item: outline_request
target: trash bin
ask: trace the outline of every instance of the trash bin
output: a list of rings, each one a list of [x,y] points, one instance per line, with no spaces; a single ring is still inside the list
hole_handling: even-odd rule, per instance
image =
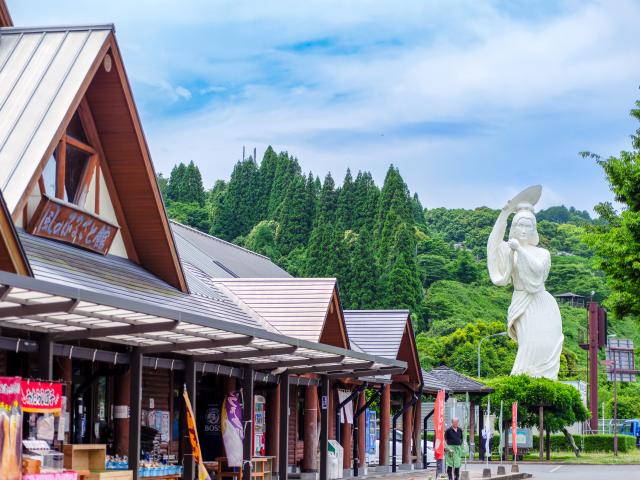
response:
[[[333,440],[329,440],[328,447],[328,475],[331,480],[343,478],[343,459],[344,453],[343,448],[337,441]]]

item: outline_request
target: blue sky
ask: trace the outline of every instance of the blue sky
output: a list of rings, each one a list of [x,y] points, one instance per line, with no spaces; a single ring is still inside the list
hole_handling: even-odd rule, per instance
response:
[[[577,155],[585,149],[607,156],[629,148],[629,136],[637,127],[628,112],[639,95],[640,75],[640,2],[628,0],[606,1],[481,1],[285,0],[279,1],[139,0],[133,1],[7,0],[16,25],[72,24],[113,22],[157,170],[168,174],[174,162],[194,160],[200,167],[208,187],[218,178],[228,177],[244,146],[261,154],[269,143],[298,157],[304,170],[324,175],[329,169],[340,182],[347,167],[371,171],[380,183],[390,162],[395,164],[426,207],[500,207],[508,197],[527,185],[538,183],[545,185],[541,207],[561,203],[591,210],[595,203],[612,198],[599,167]]]

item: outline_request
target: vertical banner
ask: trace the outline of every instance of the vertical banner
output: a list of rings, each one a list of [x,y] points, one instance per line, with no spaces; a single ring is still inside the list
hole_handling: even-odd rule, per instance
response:
[[[504,452],[504,448],[506,440],[506,434],[503,423],[503,399],[500,402],[500,407],[499,420],[498,427],[500,436],[499,443],[499,458],[503,458]],[[503,460],[507,459],[505,458]]]
[[[20,480],[22,472],[21,454],[22,448],[22,425],[21,392],[21,382],[19,377],[0,377],[0,480]]]
[[[512,403],[512,443],[513,453],[516,458],[518,451],[517,442],[517,418],[518,414],[517,409],[517,402]]]
[[[444,457],[444,428],[445,406],[445,394],[444,390],[439,390],[436,397],[434,412],[434,428],[435,432],[434,445],[435,460],[442,460]]]
[[[225,399],[223,403],[222,418],[222,429],[223,441],[227,458],[228,466],[233,467],[243,467],[243,443],[244,435],[243,412],[240,400],[240,394],[237,390],[229,394]]]
[[[204,466],[200,446],[197,430],[195,417],[189,397],[186,388],[183,390],[183,394],[186,410],[186,416],[189,435],[194,460],[197,465],[198,471],[198,480],[211,480]]]

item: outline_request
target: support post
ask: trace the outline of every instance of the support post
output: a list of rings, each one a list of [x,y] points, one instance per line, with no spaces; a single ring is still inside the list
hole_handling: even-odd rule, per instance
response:
[[[415,403],[413,414],[413,446],[415,457],[415,462],[416,466],[420,463],[421,453],[422,446],[420,441],[421,423],[422,404],[421,399],[421,392],[418,392],[418,397]],[[426,438],[426,430],[424,434]]]
[[[130,423],[131,375],[130,368],[120,376],[117,377],[117,387],[114,392],[114,400],[115,402],[114,411],[119,410],[120,414],[118,418],[114,418],[115,433],[114,446],[115,453],[122,456],[128,455],[128,447]]]
[[[435,410],[433,409],[424,417],[423,424],[423,448],[422,452],[423,468],[426,469],[428,468],[428,464],[427,445],[427,441],[428,421],[431,416],[433,416]]]
[[[286,371],[279,376],[280,401],[280,410],[279,419],[280,423],[279,430],[279,480],[287,480],[288,476],[288,444],[289,412],[290,390],[289,376]]]
[[[403,430],[402,453],[402,463],[406,465],[411,463],[411,445],[413,434],[413,394],[409,392],[405,392],[404,401],[408,408],[403,409]]]
[[[245,367],[243,372],[242,389],[243,414],[245,433],[243,441],[243,460],[242,475],[243,479],[251,480],[252,461],[253,430],[254,404],[254,370],[250,367]]]
[[[194,414],[195,416],[197,411],[196,398],[196,378],[195,361],[191,356],[186,360],[185,371],[185,387],[191,403]],[[196,477],[195,465],[191,443],[188,437],[188,430],[186,433],[187,436],[183,451],[184,480],[192,480]]]
[[[269,390],[267,398],[267,424],[269,427],[267,431],[266,446],[266,451],[267,455],[274,457],[272,468],[273,470],[272,475],[279,478],[280,454],[279,446],[280,426],[280,383],[273,388]]]
[[[469,457],[472,461],[475,456],[475,402],[472,400],[470,400],[469,411]]]
[[[53,340],[50,333],[44,333],[39,342],[39,375],[42,379],[53,380]]]
[[[139,348],[134,348],[130,354],[131,387],[130,392],[130,411],[129,436],[128,467],[133,473],[134,480],[138,480],[138,475],[141,451],[140,441],[141,439],[141,417],[143,362],[143,356]]]
[[[589,392],[589,404],[591,416],[589,421],[591,430],[596,433],[598,429],[598,336],[598,312],[599,310],[597,302],[588,302],[588,336]]]
[[[317,386],[313,385],[309,385],[305,387],[304,414],[304,439],[303,462],[302,471],[306,473],[313,473],[318,471],[317,462],[318,432],[318,420],[317,416],[318,410],[318,397]]]
[[[380,429],[379,452],[379,466],[389,466],[389,440],[391,424],[391,390],[390,385],[384,385],[383,387],[380,410]]]
[[[365,464],[364,460],[360,461],[366,457],[365,449],[366,451],[366,434],[365,430],[366,420],[363,415],[370,406],[380,395],[380,390],[375,390],[367,402],[366,397],[364,390],[359,394],[358,407],[355,411],[353,417],[354,421],[353,442],[353,476],[356,477],[359,475],[359,468],[360,463]]]
[[[319,480],[328,480],[328,449],[329,413],[327,408],[330,394],[330,381],[326,376],[322,376],[320,388],[321,404],[320,435],[320,465]]]

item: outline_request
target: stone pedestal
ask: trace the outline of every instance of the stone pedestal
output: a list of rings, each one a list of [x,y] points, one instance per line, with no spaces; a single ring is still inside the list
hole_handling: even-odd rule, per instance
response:
[[[483,468],[482,477],[483,478],[491,478],[491,469],[489,468]]]
[[[516,464],[512,464],[511,467],[511,472],[514,473],[519,473],[519,466]]]
[[[499,475],[504,475],[506,474],[506,470],[504,465],[500,465],[497,467],[497,471],[496,474]]]

